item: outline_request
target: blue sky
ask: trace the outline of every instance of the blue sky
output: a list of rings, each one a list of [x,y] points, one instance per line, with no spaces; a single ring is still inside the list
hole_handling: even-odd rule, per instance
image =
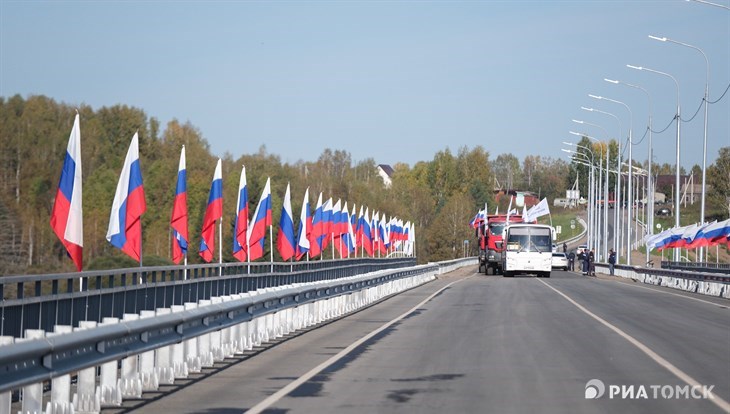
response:
[[[671,73],[679,82],[683,119],[693,116],[701,101],[705,82],[705,64],[700,52],[647,38],[649,34],[668,37],[703,48],[710,61],[710,100],[717,100],[730,83],[730,10],[684,1],[395,1],[248,2],[238,1],[0,1],[0,96],[43,94],[68,104],[88,104],[95,108],[122,103],[138,107],[164,124],[174,118],[197,125],[217,156],[229,151],[234,157],[257,151],[261,144],[287,162],[314,161],[325,147],[348,150],[355,161],[371,157],[379,163],[430,161],[439,149],[483,145],[493,157],[503,153],[564,157],[562,141],[574,140],[569,130],[606,138],[604,130],[571,122],[574,118],[602,126],[613,139],[620,133],[617,121],[609,116],[580,110],[583,105],[618,115],[626,138],[631,118],[624,106],[587,97],[592,93],[625,102],[633,112],[634,157],[647,159],[647,141],[639,142],[647,126],[649,104],[641,91],[603,81],[610,78],[642,86],[652,95],[654,130],[664,129],[674,116],[677,98],[675,84],[667,77],[626,68],[627,63]],[[709,107],[708,164],[714,160],[720,147],[730,145],[730,91],[720,102]],[[703,112],[691,122],[681,124],[683,166],[702,163]],[[654,137],[655,162],[675,163],[675,126]],[[729,6],[728,0],[714,1]]]

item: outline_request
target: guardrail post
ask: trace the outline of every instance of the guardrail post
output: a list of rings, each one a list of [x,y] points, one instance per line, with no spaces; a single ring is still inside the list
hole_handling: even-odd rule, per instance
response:
[[[121,369],[120,390],[122,394],[123,398],[141,398],[142,394],[142,383],[138,367],[138,354],[122,359]],[[139,320],[139,314],[123,314],[123,321],[128,321]]]
[[[120,406],[122,402],[121,382],[117,376],[117,361],[111,361],[101,365],[100,385],[97,392],[100,396],[102,406]],[[100,325],[111,325],[119,323],[119,319],[114,317],[105,317]]]
[[[74,411],[71,408],[71,379],[69,374],[64,375],[53,378],[51,384],[51,401],[46,404],[46,413],[61,413]],[[54,328],[54,332],[50,332],[46,335],[49,337],[73,332],[73,327],[65,325],[56,325]]]
[[[40,413],[43,409],[42,403],[43,395],[43,383],[41,382],[22,387],[22,413]],[[29,329],[25,331],[25,336],[22,338],[17,338],[16,343],[28,341],[45,337],[45,331],[36,329]]]
[[[139,355],[139,371],[142,384],[142,391],[156,391],[159,387],[159,376],[155,369],[155,350],[144,352]],[[149,310],[142,310],[140,313],[140,319],[152,318],[156,315],[155,311]]]
[[[11,414],[11,405],[12,399],[11,390],[0,394],[0,414]],[[14,337],[10,336],[0,336],[0,346],[13,344],[15,339]]]
[[[191,338],[183,342],[184,350],[184,356],[187,366],[188,372],[192,372],[196,373],[200,372],[202,368],[200,355],[198,351],[198,338]],[[186,302],[184,305],[185,310],[197,309],[198,304],[191,302]]]
[[[184,343],[178,343],[173,345],[172,344],[172,349],[171,362],[173,367],[174,373],[175,378],[188,378],[188,368],[187,364],[185,360],[185,347]],[[185,306],[181,305],[174,305],[170,307],[173,314],[174,313],[181,312],[185,310]]]
[[[211,350],[211,334],[207,333],[197,337],[197,342],[198,354],[200,357],[201,367],[212,367],[214,364],[214,356]],[[207,306],[211,304],[211,300],[200,299],[199,302],[199,307]]]
[[[171,361],[171,346],[167,346],[161,347],[155,350],[155,371],[159,379],[159,383],[169,385],[174,384],[174,380],[175,376]],[[171,308],[159,308],[155,312],[156,316],[167,315],[171,313]]]
[[[229,327],[221,329],[221,348],[223,359],[233,357],[235,352],[235,348],[233,331],[234,327]],[[227,302],[232,300],[232,296],[228,295],[221,296],[222,302]]]
[[[210,349],[213,355],[214,361],[223,361],[225,358],[224,352],[222,348],[222,334],[221,330],[217,330],[210,333]],[[209,301],[213,304],[219,304],[223,301],[222,297],[215,296]]]
[[[80,370],[77,375],[78,380],[77,385],[77,391],[72,400],[76,413],[99,413],[101,409],[100,404],[100,396],[97,392],[96,385],[96,367],[90,367],[85,369]],[[97,321],[80,321],[78,326],[74,331],[86,330],[95,328],[97,325]]]

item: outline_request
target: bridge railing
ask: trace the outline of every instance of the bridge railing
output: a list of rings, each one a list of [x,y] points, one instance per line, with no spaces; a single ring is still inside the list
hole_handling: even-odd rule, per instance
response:
[[[169,384],[222,360],[244,352],[271,340],[369,305],[386,297],[428,282],[445,270],[477,263],[475,257],[446,262],[381,271],[333,280],[298,283],[215,297],[210,299],[142,312],[138,315],[126,314],[121,318],[105,318],[99,327],[95,321],[80,322],[78,329],[68,326],[54,327],[55,336],[41,331],[32,331],[23,342],[0,336],[0,373],[0,414],[10,413],[12,392],[22,389],[22,412],[41,412],[46,400],[46,409],[55,412],[99,412],[103,406],[120,406],[124,398],[140,398],[143,391],[157,390],[160,384]],[[71,374],[77,377],[76,394],[71,398]],[[43,394],[50,381],[51,399]]]
[[[106,317],[120,318],[127,313],[133,313],[208,299],[217,296],[245,293],[254,290],[296,283],[308,283],[326,280],[333,280],[384,269],[396,269],[415,265],[415,258],[381,259],[362,259],[327,261],[313,261],[297,264],[277,263],[273,265],[266,263],[251,267],[251,272],[246,264],[201,265],[152,267],[50,275],[9,276],[0,278],[0,287],[16,287],[18,294],[0,302],[0,335],[21,337],[27,329],[39,329],[51,331],[55,325],[76,325],[81,321],[92,321],[101,322]],[[83,277],[94,281],[81,291],[72,289]],[[33,286],[32,294],[24,295],[25,286]],[[64,281],[68,284],[65,289],[58,288]]]
[[[615,265],[614,272],[616,276],[628,278],[648,284],[659,286],[663,286],[706,295],[718,297],[730,298],[730,274],[724,274],[700,272],[693,272],[685,270],[680,270],[642,267],[637,266]],[[596,268],[602,268],[608,274],[609,265],[605,263],[596,263]]]
[[[730,275],[730,263],[719,263],[699,262],[701,263],[693,262],[683,262],[665,261],[661,261],[661,269],[688,270],[707,273],[721,273]]]

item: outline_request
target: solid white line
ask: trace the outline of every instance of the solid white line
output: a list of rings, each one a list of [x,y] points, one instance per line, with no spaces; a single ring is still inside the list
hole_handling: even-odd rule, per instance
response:
[[[590,311],[560,291],[541,280],[536,279],[560,295],[579,309],[599,322],[615,332],[625,339],[644,353],[657,363],[662,366],[690,386],[702,387],[702,384],[675,366],[642,343],[619,328],[603,319]],[[708,391],[709,400],[726,412],[730,412],[730,404],[714,393]]]
[[[727,309],[730,307],[730,303],[726,305],[705,300],[686,295],[684,295],[659,289],[634,284],[624,283],[619,280],[601,279],[597,279],[603,281],[617,283],[628,286],[649,290],[656,292],[685,298],[708,304]]]
[[[474,275],[464,278],[450,283],[437,291],[411,309],[366,335],[350,345],[338,353],[301,376],[278,391],[246,411],[246,414],[257,414],[268,408],[325,369],[344,357],[358,347],[373,337],[414,312],[443,291],[455,284],[473,277]]]

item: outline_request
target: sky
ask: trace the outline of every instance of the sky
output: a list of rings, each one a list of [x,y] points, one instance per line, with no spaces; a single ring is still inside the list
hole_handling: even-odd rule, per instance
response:
[[[680,103],[682,118],[689,121],[701,104],[706,80],[706,65],[701,53],[688,47],[649,39],[649,35],[669,38],[701,48],[709,60],[709,101],[718,100],[730,84],[730,10],[692,1],[264,1],[0,1],[0,97],[44,95],[71,105],[87,104],[94,108],[123,104],[140,108],[164,125],[173,119],[195,124],[218,157],[227,152],[234,157],[257,152],[262,145],[285,162],[315,161],[325,148],[348,150],[354,161],[372,158],[378,163],[391,164],[432,160],[437,151],[482,145],[493,157],[508,152],[522,159],[529,154],[566,159],[563,141],[576,141],[570,130],[602,139],[633,136],[633,158],[646,161],[648,154],[647,124],[651,112],[654,130],[663,132],[653,134],[654,162],[674,164],[676,155],[676,125],[669,126]],[[730,92],[709,108],[707,141],[708,165],[716,159],[720,147],[730,146]],[[681,123],[681,164],[686,167],[702,163],[704,109],[692,121]],[[679,87],[667,76],[627,68],[627,63],[672,74]],[[606,77],[646,88],[651,100],[641,90],[605,82]],[[623,102],[628,106],[588,97],[589,93]],[[618,117],[582,110],[584,106],[610,113]],[[729,8],[729,0],[713,0]],[[599,125],[576,124],[573,119]]]

